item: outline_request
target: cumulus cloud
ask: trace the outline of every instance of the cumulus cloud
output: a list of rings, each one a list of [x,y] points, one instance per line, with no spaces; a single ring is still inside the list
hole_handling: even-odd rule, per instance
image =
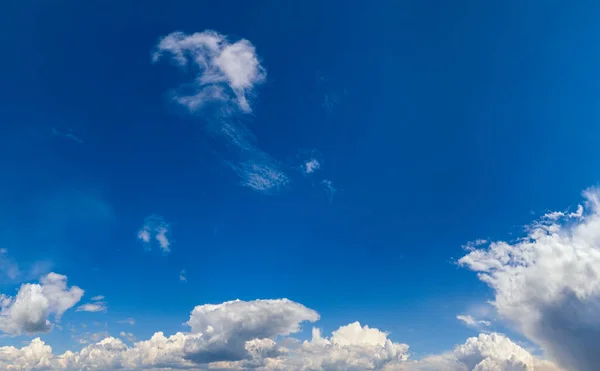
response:
[[[59,321],[64,312],[78,303],[83,294],[83,290],[76,286],[67,288],[67,276],[54,273],[50,273],[40,279],[40,284],[23,284],[15,297],[0,295],[0,331],[13,335],[25,333],[47,332],[51,329],[50,315],[52,315],[55,321]]]
[[[144,224],[137,234],[138,239],[144,243],[149,250],[151,248],[152,238],[156,241],[163,252],[166,253],[170,252],[170,247],[171,243],[168,236],[170,233],[170,227],[161,216],[153,215],[146,218]]]
[[[597,314],[600,309],[600,193],[598,189],[589,189],[584,192],[585,206],[570,214],[560,214],[548,213],[528,227],[526,236],[512,242],[497,241],[484,249],[472,248],[467,255],[460,259],[459,263],[478,273],[478,277],[492,288],[495,295],[494,306],[500,315],[515,325],[521,333],[545,350],[549,356],[566,369],[579,370],[595,370],[600,361],[597,343],[600,338],[600,318]]]
[[[191,64],[197,70],[197,74],[191,95],[176,94],[176,99],[179,103],[185,105],[192,111],[201,107],[212,100],[223,101],[234,101],[242,112],[250,112],[251,108],[248,99],[248,95],[256,85],[265,81],[267,71],[262,67],[256,54],[255,48],[250,41],[242,39],[231,44],[225,36],[213,31],[205,31],[188,35],[181,32],[174,32],[161,39],[153,56],[153,61],[157,61],[166,55],[171,56],[176,63],[183,67]]]
[[[232,301],[219,304],[197,306],[192,310],[188,322],[190,333],[179,332],[168,337],[157,331],[150,339],[136,342],[132,333],[121,332],[120,337],[134,343],[130,347],[120,339],[111,337],[105,332],[91,334],[80,338],[96,341],[77,352],[67,351],[60,355],[53,355],[51,348],[38,339],[19,349],[12,347],[0,347],[0,365],[5,369],[27,370],[37,368],[63,370],[169,370],[178,369],[201,370],[241,370],[254,369],[264,371],[401,371],[433,370],[458,371],[558,370],[550,364],[536,358],[501,334],[484,334],[469,339],[451,352],[414,361],[409,360],[408,345],[391,341],[387,333],[356,322],[338,328],[328,337],[322,336],[319,329],[313,328],[311,339],[302,342],[290,336],[299,333],[301,322],[313,322],[319,319],[318,313],[298,303],[285,299],[276,300]]]

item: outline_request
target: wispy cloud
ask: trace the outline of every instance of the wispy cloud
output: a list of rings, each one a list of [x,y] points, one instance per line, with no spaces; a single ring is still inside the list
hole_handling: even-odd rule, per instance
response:
[[[84,140],[82,140],[76,136],[71,132],[70,131],[65,133],[59,131],[54,128],[52,130],[52,135],[69,139],[81,144],[85,143],[82,141]]]
[[[224,35],[209,30],[189,35],[179,32],[171,33],[160,40],[153,55],[153,62],[169,56],[178,66],[192,69],[196,75],[192,82],[182,86],[173,92],[173,99],[191,112],[201,112],[207,115],[205,128],[207,132],[226,143],[229,149],[228,156],[236,159],[224,161],[240,176],[242,185],[263,193],[274,193],[283,188],[290,181],[276,160],[259,148],[252,133],[235,115],[246,114],[252,111],[249,99],[257,85],[264,82],[266,78],[266,70],[260,63],[254,46],[250,41],[243,39],[231,43]],[[145,231],[139,239],[150,240],[149,234]]]
[[[270,193],[278,191],[289,183],[289,179],[286,174],[281,171],[276,165],[266,163],[244,162],[232,166],[237,174],[242,178],[242,185],[263,193]]]
[[[303,170],[306,174],[310,174],[316,171],[321,167],[320,163],[317,159],[313,158],[311,158],[305,162],[303,166]]]
[[[184,268],[182,271],[181,269],[179,276],[179,280],[183,282],[187,282],[187,272]]]
[[[161,39],[153,56],[153,62],[157,61],[166,55],[170,55],[174,61],[182,67],[191,64],[197,69],[197,75],[193,87],[194,92],[188,96],[180,91],[174,96],[176,100],[193,111],[201,107],[209,101],[234,101],[243,112],[250,112],[251,108],[247,97],[252,91],[255,85],[263,82],[266,77],[266,71],[261,65],[256,54],[254,46],[248,40],[242,39],[231,44],[225,36],[213,31],[205,31],[188,35],[181,32],[174,32]]]
[[[333,184],[331,180],[329,180],[325,179],[321,182],[323,186],[329,197],[330,202],[332,202],[334,196],[337,191],[337,190],[333,185]]]
[[[106,312],[107,310],[107,303],[103,301],[98,301],[96,302],[83,304],[76,309],[76,311],[93,312]]]
[[[100,295],[96,296],[95,296],[90,299],[93,301],[99,301],[104,299],[104,296]]]
[[[128,324],[133,326],[134,324],[135,326],[135,320],[132,318],[126,318],[128,319],[117,321],[117,322],[121,324]]]
[[[162,251],[166,253],[170,252],[170,247],[171,243],[168,236],[170,233],[170,227],[161,216],[155,215],[151,215],[145,219],[144,224],[137,234],[138,239],[142,241],[147,247],[147,249],[151,249],[151,244],[152,238],[157,241]]]
[[[483,326],[487,327],[491,326],[492,323],[489,321],[476,319],[470,315],[459,315],[455,317],[466,325],[472,327],[479,328]]]

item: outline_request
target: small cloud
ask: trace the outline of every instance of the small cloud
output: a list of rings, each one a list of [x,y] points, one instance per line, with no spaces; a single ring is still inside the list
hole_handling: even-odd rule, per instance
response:
[[[289,183],[289,179],[276,165],[272,164],[264,163],[245,162],[237,165],[232,165],[233,168],[242,179],[242,185],[263,193],[273,193],[285,187]]]
[[[310,174],[316,171],[321,167],[320,163],[317,159],[313,158],[312,158],[308,160],[303,164],[303,170],[305,174]]]
[[[96,296],[95,296],[90,299],[93,301],[100,301],[104,299],[104,296],[100,295]]]
[[[147,250],[151,249],[150,244],[153,236],[158,243],[163,252],[167,253],[170,252],[170,246],[171,244],[168,235],[170,232],[170,226],[165,222],[163,218],[157,215],[153,215],[146,218],[144,224],[137,234],[138,239],[147,245]]]
[[[187,273],[185,269],[184,269],[180,272],[179,276],[179,280],[183,282],[187,282]]]
[[[121,324],[128,324],[133,326],[134,324],[135,326],[135,320],[132,318],[126,318],[128,319],[117,321],[117,322]]]
[[[120,332],[120,337],[127,340],[127,341],[134,342],[136,339],[136,337],[131,333],[124,332]]]
[[[328,194],[330,202],[332,202],[334,196],[337,191],[337,190],[333,185],[332,181],[325,179],[321,182],[325,190]]]
[[[102,301],[97,302],[84,304],[80,306],[76,309],[76,311],[95,312],[106,312],[107,310],[107,303]]]
[[[82,140],[76,136],[71,132],[70,131],[65,133],[60,132],[57,130],[53,128],[52,131],[52,135],[69,139],[74,141],[80,144],[83,144],[83,140]]]
[[[460,315],[456,316],[456,318],[461,321],[468,326],[473,327],[479,327],[483,326],[488,327],[492,325],[493,324],[489,321],[483,320],[478,320],[474,318],[470,315]]]

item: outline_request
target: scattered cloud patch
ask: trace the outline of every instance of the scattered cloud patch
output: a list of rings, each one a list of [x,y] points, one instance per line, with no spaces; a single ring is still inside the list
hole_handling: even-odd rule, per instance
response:
[[[337,192],[337,189],[333,186],[333,182],[331,180],[324,179],[321,183],[323,186],[325,191],[328,195],[330,202],[332,202],[336,192]]]
[[[126,318],[128,319],[118,321],[117,323],[124,324],[135,325],[135,320],[132,318]]]
[[[312,158],[308,160],[303,164],[303,170],[305,174],[311,174],[320,169],[321,166],[319,161],[314,158]]]
[[[179,276],[179,280],[183,282],[187,282],[187,271],[184,269],[180,271]]]
[[[83,144],[83,140],[82,140],[76,136],[70,131],[69,131],[65,133],[59,131],[53,128],[52,131],[52,135],[54,136],[61,137],[72,140],[80,144]]]
[[[136,339],[136,338],[133,334],[129,332],[130,333],[124,332],[120,332],[120,337],[130,342],[134,342]]]
[[[144,224],[137,234],[138,239],[142,241],[146,245],[147,249],[151,249],[152,238],[157,242],[161,250],[165,253],[170,252],[170,246],[171,244],[168,236],[170,232],[170,226],[165,222],[163,218],[157,215],[153,215],[146,218]]]
[[[57,323],[65,311],[77,304],[85,292],[77,286],[67,287],[67,277],[56,273],[50,273],[41,278],[39,284],[22,284],[15,298],[0,294],[0,331],[9,335],[30,334],[50,331],[52,327],[51,315]]]
[[[90,299],[93,301],[100,301],[104,299],[104,296],[100,295],[96,296],[95,296]]]
[[[242,179],[241,184],[259,192],[267,194],[276,192],[282,189],[289,183],[289,179],[285,173],[280,170],[276,164],[250,162],[244,162],[232,166],[235,171]]]

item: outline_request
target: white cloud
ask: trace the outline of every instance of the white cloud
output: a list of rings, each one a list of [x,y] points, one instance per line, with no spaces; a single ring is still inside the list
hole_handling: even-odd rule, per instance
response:
[[[170,252],[170,247],[171,243],[168,236],[170,233],[170,227],[161,216],[155,215],[151,215],[145,219],[144,224],[137,234],[138,239],[142,241],[150,250],[151,246],[152,237],[158,242],[159,246],[164,253]]]
[[[289,182],[289,178],[280,170],[276,164],[272,164],[265,162],[244,162],[231,166],[242,179],[242,185],[263,193],[272,193],[278,191],[286,186]]]
[[[29,333],[45,332],[51,330],[51,323],[49,318],[52,314],[55,321],[59,321],[64,312],[75,305],[82,298],[83,290],[76,286],[67,289],[67,276],[50,273],[40,279],[40,284],[23,284],[15,297],[8,297],[0,294],[0,331],[13,335]]]
[[[96,296],[95,296],[90,299],[93,301],[99,301],[104,299],[104,296],[100,295]]]
[[[247,40],[243,39],[233,43],[229,42],[225,36],[213,31],[205,31],[189,35],[179,32],[172,33],[161,39],[153,56],[153,60],[157,61],[166,55],[170,55],[180,66],[187,66],[191,64],[196,68],[198,72],[193,86],[194,92],[190,95],[178,93],[175,97],[178,102],[186,106],[192,111],[199,109],[210,101],[234,101],[239,109],[244,112],[250,112],[251,108],[248,99],[248,95],[256,85],[263,82],[266,77],[266,71],[260,64],[253,45]]]
[[[337,191],[337,190],[333,185],[332,181],[325,179],[321,182],[323,186],[329,197],[329,200],[332,201],[334,196]]]
[[[83,144],[83,141],[70,131],[69,131],[65,133],[59,131],[53,128],[52,131],[52,135],[59,137],[63,137],[74,141],[80,144]]]
[[[119,336],[134,344],[128,346],[120,339],[111,337],[105,332],[86,334],[78,338],[81,342],[96,341],[77,352],[68,351],[61,355],[53,355],[51,348],[37,338],[24,348],[0,347],[0,366],[29,370],[35,366],[57,370],[169,370],[178,369],[201,370],[217,369],[223,370],[296,371],[401,371],[433,370],[458,371],[474,370],[481,371],[534,370],[539,371],[557,370],[550,364],[537,359],[501,334],[484,334],[469,339],[452,352],[415,361],[409,360],[408,345],[391,341],[386,333],[356,322],[339,328],[328,338],[322,336],[319,329],[312,329],[312,339],[302,342],[289,336],[298,333],[302,322],[319,320],[316,312],[298,303],[285,299],[274,300],[232,301],[214,305],[202,305],[194,308],[187,323],[192,331],[188,333],[179,332],[169,337],[158,331],[148,340],[135,342],[134,334],[122,331]]]
[[[521,333],[541,347],[558,363],[567,369],[594,370],[600,362],[600,355],[596,345],[600,337],[600,318],[597,314],[600,309],[600,192],[596,189],[590,189],[584,192],[586,207],[579,208],[570,218],[555,217],[553,213],[548,213],[540,220],[528,227],[526,236],[513,242],[493,242],[487,249],[473,249],[458,262],[477,272],[479,278],[493,289],[495,294],[494,306],[500,315],[515,325]]]
[[[463,322],[468,326],[473,327],[478,327],[481,325],[488,327],[492,325],[490,321],[482,320],[478,320],[474,318],[470,315],[459,315],[455,317],[457,318],[457,319]]]
[[[135,325],[135,320],[132,318],[126,318],[128,319],[118,321],[116,322],[123,324]]]
[[[308,160],[303,164],[303,169],[304,173],[309,174],[313,173],[318,170],[320,169],[320,163],[317,159],[313,158],[312,158]]]
[[[184,268],[181,272],[180,270],[179,279],[179,280],[183,282],[187,282],[187,273],[185,269]]]
[[[97,301],[99,302],[87,303],[82,305],[77,308],[76,311],[95,312],[106,312],[107,310],[107,303],[103,301]]]
[[[128,341],[132,342],[136,340],[136,338],[132,333],[128,332],[122,332],[124,331],[120,332],[120,337],[123,338]]]

